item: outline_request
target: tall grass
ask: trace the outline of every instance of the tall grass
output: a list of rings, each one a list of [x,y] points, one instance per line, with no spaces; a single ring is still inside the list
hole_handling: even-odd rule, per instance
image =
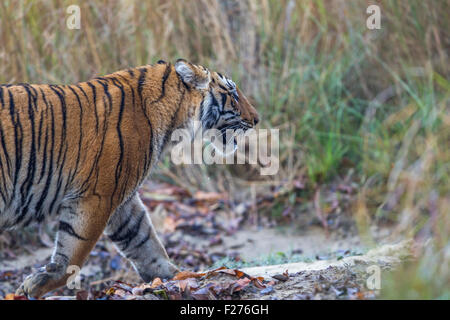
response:
[[[79,81],[127,67],[152,63],[160,59],[171,60],[182,57],[228,74],[233,77],[252,100],[262,115],[262,126],[281,128],[281,168],[279,173],[255,184],[251,182],[259,179],[249,167],[231,169],[198,167],[166,169],[171,165],[167,161],[161,166],[159,178],[172,180],[188,187],[197,186],[210,189],[234,189],[250,185],[257,193],[280,181],[290,181],[302,177],[310,190],[319,190],[328,183],[342,179],[352,170],[352,179],[360,186],[352,211],[360,229],[365,230],[367,221],[389,220],[398,223],[397,233],[422,239],[433,235],[436,264],[441,263],[449,249],[450,159],[450,66],[449,62],[450,42],[450,2],[442,0],[377,1],[381,8],[382,30],[366,29],[366,8],[372,1],[317,0],[245,1],[230,0],[162,1],[81,1],[82,24],[80,30],[66,29],[67,7],[75,1],[7,1],[0,1],[0,83],[39,82],[66,83]],[[285,200],[290,203],[297,194],[291,190]],[[232,193],[238,199],[247,192]]]

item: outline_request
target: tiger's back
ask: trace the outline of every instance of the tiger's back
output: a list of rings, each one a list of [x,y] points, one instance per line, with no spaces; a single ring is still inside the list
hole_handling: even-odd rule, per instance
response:
[[[137,74],[139,70],[129,70],[75,85],[31,85],[25,84],[1,86],[0,129],[0,228],[23,226],[35,221],[42,221],[46,215],[56,214],[67,201],[79,199],[87,195],[94,195],[100,197],[108,197],[112,207],[123,201],[139,184],[148,172],[153,153],[148,142],[150,136],[149,127],[141,123],[147,116],[144,109],[138,107],[140,98]]]

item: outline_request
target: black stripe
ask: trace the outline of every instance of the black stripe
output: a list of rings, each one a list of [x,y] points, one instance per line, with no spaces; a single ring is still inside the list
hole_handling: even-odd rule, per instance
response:
[[[94,111],[96,122],[96,133],[100,132],[99,131],[99,118],[97,110],[96,99],[97,101],[96,86],[89,82],[87,82],[88,86],[91,88],[93,96]]]
[[[34,115],[33,100],[36,106],[36,97],[32,95],[28,86],[23,86],[27,92],[28,96],[28,114],[30,122],[31,132],[31,144],[29,154],[29,158],[27,176],[23,183],[21,187],[21,191],[22,199],[25,199],[29,194],[33,184],[36,170],[36,156],[35,135],[36,137],[35,130]]]
[[[135,105],[135,91],[134,91],[135,89],[130,83],[127,78],[124,77],[120,75],[118,75],[128,86],[131,92],[132,96],[132,105],[134,109]]]
[[[83,94],[88,102],[89,104],[89,99],[86,93],[81,86],[82,85],[76,84],[78,85],[75,85]]]
[[[146,236],[146,237],[133,247],[133,250],[137,249],[141,247],[147,242],[150,240],[150,236],[149,232]]]
[[[66,160],[67,150],[68,150],[68,146],[66,144],[66,147],[64,151],[62,159],[62,163],[59,168],[59,170],[56,176],[58,177],[58,179],[56,185],[56,190],[57,190],[52,201],[50,205],[49,210],[50,213],[53,212],[54,205],[55,205],[62,190],[62,185],[64,177],[62,174],[63,168]]]
[[[155,100],[151,104],[159,102],[160,100],[164,98],[165,94],[165,88],[166,82],[171,72],[172,68],[171,69],[171,64],[168,64],[166,67],[165,71],[162,78],[162,82],[161,93],[159,97]]]
[[[60,221],[58,230],[66,233],[80,240],[82,240],[86,241],[87,239],[79,235],[75,232],[73,228],[69,223],[62,221]]]
[[[108,100],[109,104],[109,113],[111,113],[113,108],[112,102],[112,98],[109,92],[109,87],[107,81],[104,82],[100,80],[96,80],[96,82],[100,84],[103,88]]]
[[[222,102],[221,107],[222,112],[224,108],[225,107],[227,98],[227,94],[221,92],[221,94],[220,92]]]
[[[64,92],[62,92],[62,89],[57,86],[51,85],[50,84],[50,89],[57,95],[60,101],[61,106],[62,118],[62,128],[60,144],[57,161],[58,165],[61,165],[61,158],[63,155],[62,151],[64,144],[65,146],[66,138],[66,132],[67,128],[66,119],[67,116],[66,111],[66,103],[64,95]]]
[[[173,131],[175,129],[174,126],[175,122],[177,118],[183,102],[186,90],[187,89],[183,89],[178,105],[177,109],[174,114],[173,114],[168,128],[166,128],[166,131],[163,140],[162,145],[160,149],[160,152],[162,152],[163,148],[166,146],[169,136]],[[178,88],[179,92],[181,90],[180,85],[180,83],[179,82]]]
[[[115,232],[107,236],[113,241],[117,241],[115,240],[119,239],[120,235],[125,228],[131,220],[132,216],[130,214],[125,221],[117,228]]]
[[[3,89],[0,85],[0,101],[2,105],[2,109],[4,106],[4,94]]]
[[[49,167],[46,181],[44,189],[40,196],[39,200],[36,204],[35,210],[37,215],[37,221],[44,219],[44,214],[42,214],[42,210],[43,204],[47,197],[50,188],[53,175],[54,156],[55,138],[55,126],[53,106],[49,106],[49,105],[43,90],[40,89],[44,103],[49,111],[51,116],[50,120],[51,128],[50,127],[51,135],[51,143],[50,152]],[[43,167],[40,180],[44,177],[45,168]],[[46,163],[47,154],[44,153],[44,159]],[[46,142],[45,151],[47,151],[47,142]]]
[[[149,117],[148,118],[146,107],[146,100],[143,99],[142,90],[143,92],[143,87],[146,77],[147,69],[145,68],[139,68],[140,74],[138,82],[138,94],[140,98],[140,101],[143,114],[147,121],[147,123],[149,127],[150,132],[149,147],[149,154],[146,153],[145,156],[144,168],[144,172],[147,172],[150,166],[153,153],[153,127]]]
[[[82,124],[83,116],[83,110],[81,101],[79,96],[74,89],[71,86],[67,87],[71,90],[76,97],[78,104],[80,112],[79,123],[79,135],[80,133],[78,144],[77,158],[75,167],[74,172],[71,178],[69,178],[69,184],[73,182],[75,176],[78,171],[81,155],[82,146],[83,134],[83,122]]]
[[[68,256],[63,253],[57,251],[56,253],[55,251],[55,255],[57,255],[62,257],[64,261],[68,263],[70,260]],[[64,247],[60,245],[59,245],[59,247]]]
[[[15,112],[15,108],[14,99],[10,90],[9,92],[10,116],[14,129],[14,133],[15,155],[15,166],[13,184],[13,196],[11,197],[9,205],[11,204],[14,199],[17,186],[17,183],[22,162],[22,148],[23,132],[19,114]]]
[[[120,82],[115,79],[112,80],[112,81],[114,85],[120,89],[121,93],[121,98],[119,111],[117,124],[116,128],[118,136],[120,152],[118,161],[115,172],[115,185],[113,193],[113,195],[111,198],[111,203],[118,186],[120,177],[122,172],[124,152],[124,146],[122,134],[121,129],[121,125],[123,114],[125,103],[125,93],[123,87],[123,86]]]
[[[228,88],[224,87],[222,84],[218,83],[219,86],[222,90],[227,91],[228,91]]]
[[[12,175],[11,170],[11,162],[7,148],[5,138],[3,133],[3,129],[1,123],[1,118],[0,120],[0,143],[3,151],[3,155],[5,156],[7,168],[8,169],[9,177],[11,178]]]
[[[127,222],[120,227],[115,233],[108,237],[110,238],[110,239],[118,244],[122,250],[126,250],[130,244],[133,239],[139,234],[140,227],[143,220],[147,212],[143,211],[142,210],[141,214],[137,220],[136,223],[127,230],[124,235],[120,236],[121,231],[122,231],[129,222],[131,219],[130,217]]]

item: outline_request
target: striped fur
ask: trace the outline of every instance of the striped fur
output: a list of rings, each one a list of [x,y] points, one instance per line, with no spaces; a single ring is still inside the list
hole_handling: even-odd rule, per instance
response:
[[[170,278],[178,269],[170,263],[164,249],[157,237],[146,211],[137,194],[137,190],[156,163],[175,129],[189,126],[193,120],[201,120],[205,128],[247,127],[253,126],[259,120],[256,112],[232,81],[219,74],[180,59],[174,65],[161,61],[157,64],[125,70],[74,85],[39,85],[21,84],[0,86],[0,230],[28,225],[33,222],[42,222],[47,217],[56,217],[60,222],[51,264],[26,279],[18,292],[36,297],[64,284],[67,277],[65,270],[68,265],[81,266],[102,233],[106,233],[126,257],[130,259],[144,280],[149,281],[156,276]]]

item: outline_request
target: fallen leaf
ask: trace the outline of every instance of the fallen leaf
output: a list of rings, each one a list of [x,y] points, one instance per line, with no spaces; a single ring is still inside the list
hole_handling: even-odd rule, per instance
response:
[[[83,290],[76,293],[76,300],[88,300],[89,293],[87,291]]]
[[[132,294],[135,295],[144,295],[144,291],[145,289],[141,287],[136,287],[132,289]]]
[[[180,289],[181,292],[192,289],[197,289],[198,287],[197,280],[196,280],[193,278],[189,278],[187,279],[178,281],[178,285]]]
[[[113,295],[115,293],[116,289],[112,287],[110,288],[106,291],[106,295]]]
[[[288,280],[289,278],[289,277],[283,274],[275,274],[277,275],[273,275],[272,278],[277,279],[275,280],[283,281],[283,282]]]
[[[168,216],[164,218],[163,227],[164,232],[171,233],[172,233],[176,230],[177,224],[177,223],[173,217]]]
[[[14,293],[9,293],[11,294],[7,294],[4,299],[5,300],[15,300],[15,296],[16,297]]]
[[[223,193],[209,192],[197,191],[194,196],[194,198],[198,201],[202,201],[215,202],[219,200],[223,200],[227,199],[227,194]]]
[[[162,280],[158,277],[154,279],[150,287],[153,288],[155,288],[163,284]]]
[[[182,271],[180,272],[174,276],[172,280],[184,280],[190,278],[199,278],[205,275],[205,273],[198,273],[190,271]]]
[[[115,281],[117,282],[113,285],[119,290],[122,290],[126,292],[130,292],[131,294],[133,287],[131,287],[131,286],[120,281]]]
[[[234,276],[236,276],[236,270],[232,269],[224,269],[216,271],[220,273],[224,273]]]
[[[258,278],[253,278],[252,281],[255,286],[260,289],[265,288],[266,288],[266,284],[265,286],[262,282],[263,281]]]
[[[251,281],[251,279],[247,278],[244,278],[237,280],[235,283],[230,286],[230,294],[232,294],[241,290],[247,286],[248,286]]]
[[[244,272],[243,272],[239,270],[235,270],[235,275],[239,278],[241,278],[245,275]]]
[[[191,293],[192,297],[196,300],[216,300],[215,296],[212,293],[209,289],[210,288],[205,287],[197,290],[196,291]]]

